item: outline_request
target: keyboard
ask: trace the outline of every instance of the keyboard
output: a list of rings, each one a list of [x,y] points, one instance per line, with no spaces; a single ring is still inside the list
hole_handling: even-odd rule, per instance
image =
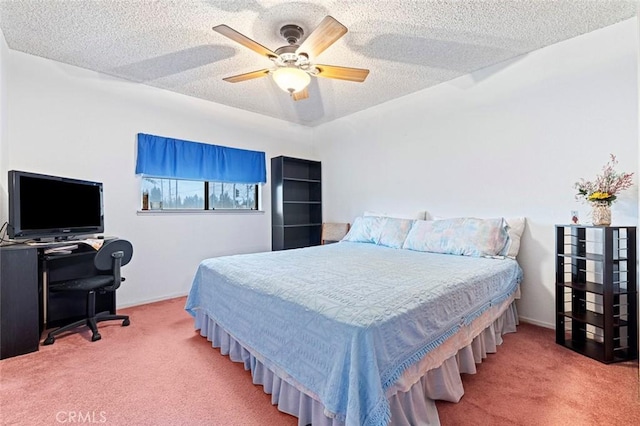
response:
[[[72,244],[74,245],[69,245],[57,246],[49,248],[44,250],[44,254],[71,254],[72,251],[78,248],[78,244]]]
[[[68,240],[64,241],[60,241],[40,242],[26,242],[25,244],[38,247],[39,246],[55,246],[68,245],[72,245],[74,242],[74,240]]]

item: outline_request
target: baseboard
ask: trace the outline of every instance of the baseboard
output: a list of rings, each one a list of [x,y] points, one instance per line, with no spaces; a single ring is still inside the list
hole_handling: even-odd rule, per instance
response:
[[[555,330],[555,324],[548,323],[540,321],[534,319],[521,316],[519,316],[519,321],[535,325],[542,327],[551,329]]]
[[[131,307],[139,306],[148,304],[167,300],[182,297],[188,296],[188,293],[174,293],[176,294],[166,295],[157,298],[147,299],[140,301],[126,304],[118,305],[116,309],[123,309]]]

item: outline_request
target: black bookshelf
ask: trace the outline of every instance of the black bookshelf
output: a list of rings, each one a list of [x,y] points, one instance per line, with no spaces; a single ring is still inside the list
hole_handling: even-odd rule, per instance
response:
[[[607,226],[556,225],[556,343],[604,363],[610,363],[634,359],[638,356],[637,271],[636,264],[636,227],[625,226],[619,227]]]
[[[321,163],[317,161],[280,156],[271,159],[272,229],[272,250],[283,250],[311,246],[320,244],[322,223]]]

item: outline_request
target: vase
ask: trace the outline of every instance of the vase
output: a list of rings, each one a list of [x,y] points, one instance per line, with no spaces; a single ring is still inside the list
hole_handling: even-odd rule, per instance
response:
[[[598,226],[607,226],[611,224],[611,208],[609,203],[600,201],[601,202],[592,202],[592,209],[591,213],[593,225]]]

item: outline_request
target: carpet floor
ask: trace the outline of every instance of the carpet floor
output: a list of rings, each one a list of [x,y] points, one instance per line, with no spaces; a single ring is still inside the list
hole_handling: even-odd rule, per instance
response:
[[[120,310],[131,317],[131,326],[122,328],[120,322],[100,323],[101,341],[91,343],[89,331],[61,336],[52,346],[41,346],[38,352],[0,361],[0,418],[3,425],[58,425],[62,423],[97,423],[115,425],[296,425],[298,419],[278,411],[260,386],[253,385],[250,374],[240,364],[231,362],[193,329],[193,320],[184,310],[185,297]],[[554,344],[554,331],[523,323],[517,333],[506,335],[504,344],[480,365],[477,374],[463,376],[465,395],[458,404],[437,402],[441,423],[449,425],[640,425],[640,400],[637,361],[604,365]]]

